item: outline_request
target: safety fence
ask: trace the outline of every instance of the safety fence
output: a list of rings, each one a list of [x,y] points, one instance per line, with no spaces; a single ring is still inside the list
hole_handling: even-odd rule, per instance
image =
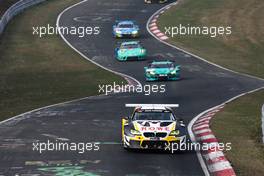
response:
[[[47,0],[20,0],[14,4],[9,8],[6,11],[3,15],[0,20],[0,36],[4,30],[6,26],[12,19],[15,16],[21,12],[25,9],[29,7],[42,2]]]

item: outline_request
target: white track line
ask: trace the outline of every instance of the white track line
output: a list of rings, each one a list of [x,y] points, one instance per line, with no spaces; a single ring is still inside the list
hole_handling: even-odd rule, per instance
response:
[[[169,9],[170,7],[178,4],[178,1],[169,4],[155,12],[149,19],[146,25],[146,28],[147,30],[151,35],[162,43],[166,45],[176,49],[192,56],[196,58],[209,64],[224,70],[234,73],[239,75],[244,76],[251,78],[257,79],[263,81],[264,81],[264,79],[254,76],[248,74],[242,73],[237,72],[214,63],[207,60],[195,54],[189,52],[176,46],[169,43],[165,41],[163,41],[167,39],[161,39],[154,34],[152,32],[149,28],[149,24],[153,22],[153,19],[154,19],[155,23],[158,20],[153,18],[157,15],[162,11],[165,10]],[[168,36],[167,38],[169,38]]]
[[[221,66],[206,60],[201,57],[189,52],[184,50],[165,41],[163,40],[167,40],[169,37],[168,38],[165,34],[162,38],[153,33],[153,31],[148,27],[153,26],[153,19],[154,19],[156,24],[158,18],[154,18],[158,15],[165,12],[167,10],[173,5],[177,5],[178,1],[167,5],[154,13],[149,19],[146,25],[146,28],[151,35],[159,41],[164,44],[178,50],[188,54],[200,60],[224,70],[240,75],[264,81],[264,79],[253,76],[246,74],[237,72]],[[193,135],[193,130],[195,130],[196,129],[192,129],[195,122],[198,120],[201,122],[205,119],[211,119],[212,115],[213,115],[224,107],[224,103],[225,104],[234,100],[246,94],[254,92],[263,89],[264,87],[260,88],[246,92],[235,97],[230,99],[222,104],[219,105],[215,107],[209,109],[201,113],[197,116],[189,123],[188,127],[188,131],[190,135],[191,140],[196,143],[196,139],[194,133]],[[210,175],[207,167],[204,161],[200,152],[201,151],[196,151],[198,159],[204,172],[206,176]],[[199,133],[197,134],[201,134],[203,130],[204,131],[212,131],[209,129],[204,129],[200,130],[195,131]],[[213,113],[207,114],[206,113],[211,111],[209,110],[213,110]],[[214,168],[208,166],[210,171],[214,170],[212,169]],[[200,126],[195,128],[197,129],[201,128],[201,126]],[[217,108],[216,110],[214,109]]]
[[[45,109],[57,106],[66,104],[83,100],[88,99],[94,97],[103,96],[107,96],[104,94],[100,94],[102,95],[97,95],[81,98],[72,100],[59,103],[50,105],[35,109],[32,110],[15,116],[0,122],[0,126],[1,125],[8,122],[32,113],[35,112]],[[134,78],[128,75],[114,71],[103,66],[93,61],[80,52],[69,43],[60,32],[60,35],[65,42],[75,51],[87,60],[98,66],[103,69],[113,73],[117,75],[121,76],[127,80],[129,84],[132,81],[128,80],[130,79],[137,83],[137,85],[141,85],[142,86],[140,82]],[[58,27],[60,18],[64,12],[65,13],[68,10],[74,7],[87,1],[88,0],[84,0],[67,8],[60,13],[57,19],[56,24]]]
[[[117,75],[121,76],[126,79],[128,78],[136,82],[138,86],[139,85],[142,86],[140,82],[134,78],[128,75],[118,72],[112,70],[103,66],[92,60],[85,55],[74,47],[74,46],[70,44],[70,43],[62,34],[60,30],[59,29],[59,33],[63,40],[75,51],[80,55],[87,60],[103,69],[113,73]],[[56,22],[56,26],[58,27],[60,26],[59,21],[60,23],[60,19],[63,14],[70,9],[87,1],[88,0],[83,0],[85,1],[82,1],[67,8],[60,13],[58,17]]]

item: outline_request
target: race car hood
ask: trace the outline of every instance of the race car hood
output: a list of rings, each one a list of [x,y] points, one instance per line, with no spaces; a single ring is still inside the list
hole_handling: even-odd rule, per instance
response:
[[[155,68],[151,69],[148,69],[148,71],[152,71],[156,74],[169,74],[172,70],[173,72],[173,69],[167,68]]]
[[[168,74],[175,70],[177,70],[175,71],[179,70],[179,66],[176,66],[178,67],[171,69],[173,68],[148,68],[147,71],[151,71],[155,73],[156,74]]]
[[[121,33],[130,33],[134,31],[138,31],[137,30],[136,28],[116,28],[116,31],[121,31]]]
[[[174,130],[175,130],[176,126],[176,122],[174,121],[168,121],[164,122],[160,121],[134,121],[133,123],[135,130],[142,132],[142,133],[147,132],[164,132],[169,133]]]
[[[140,48],[134,48],[132,49],[121,49],[118,51],[118,55],[124,57],[134,56],[142,54],[142,49]]]

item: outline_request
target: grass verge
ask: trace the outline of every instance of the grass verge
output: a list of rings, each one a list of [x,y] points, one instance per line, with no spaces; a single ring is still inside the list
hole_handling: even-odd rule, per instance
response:
[[[225,26],[223,27],[232,26],[232,35],[213,37],[202,35],[178,35],[175,37],[170,39],[170,42],[184,49],[200,56],[208,60],[233,70],[253,75],[264,78],[264,68],[263,70],[264,60],[263,54],[264,48],[264,24],[262,19],[264,18],[264,11],[262,10],[264,6],[264,1],[260,0],[219,0],[221,1],[213,0],[179,0],[179,4],[173,7],[161,16],[159,19],[158,25],[163,32],[165,32],[164,27],[183,25],[198,26]]]
[[[158,26],[165,33],[164,27],[184,25],[197,26],[232,26],[232,35],[228,36],[212,38],[208,36],[188,35],[190,36],[179,36],[171,38],[169,42],[181,48],[198,55],[210,61],[218,64],[230,69],[264,78],[264,53],[264,27],[262,19],[264,18],[264,1],[260,0],[220,0],[179,0],[178,6],[174,6],[159,18]],[[263,90],[241,98],[227,105],[223,111],[217,114],[212,123],[212,128],[219,140],[223,142],[232,142],[232,150],[225,153],[233,164],[237,175],[244,176],[252,175],[259,176],[264,175],[264,147],[261,143],[261,108],[264,98],[264,92]]]
[[[219,140],[226,143],[231,141],[232,145],[232,150],[226,152],[227,157],[232,163],[236,172],[240,176],[247,176],[251,175],[258,176],[264,176],[264,144],[262,144],[261,117],[261,108],[263,103],[264,97],[264,90],[242,97],[226,106],[223,111],[219,112],[212,120],[212,128],[215,134]]]
[[[57,35],[40,38],[32,35],[32,26],[45,26],[48,24],[55,25],[58,14],[65,8],[79,1],[77,0],[50,0],[25,11],[23,14],[18,15],[9,25],[1,37],[0,44],[0,121],[7,118],[24,112],[33,109],[60,102],[92,95],[98,94],[98,84],[110,84],[114,81],[119,83],[125,80],[96,66],[86,61],[65,44],[63,40]]]

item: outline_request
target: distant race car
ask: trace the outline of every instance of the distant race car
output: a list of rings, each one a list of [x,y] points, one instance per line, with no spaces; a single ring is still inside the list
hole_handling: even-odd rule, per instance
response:
[[[180,78],[180,66],[175,64],[174,61],[169,61],[154,61],[150,63],[147,67],[144,67],[145,73],[145,77],[147,81],[151,81],[166,80],[179,80]]]
[[[187,131],[185,125],[182,120],[176,118],[171,108],[178,107],[178,104],[126,104],[126,107],[130,107],[135,108],[133,113],[131,117],[123,118],[122,121],[122,141],[124,149],[164,149],[174,143],[186,143],[186,137]]]
[[[154,2],[163,3],[167,2],[169,0],[144,0],[145,3],[149,3],[149,4]]]
[[[141,45],[138,41],[131,41],[127,42],[123,42],[119,47],[115,49],[115,55],[116,59],[120,61],[135,60],[144,60],[146,56],[146,49],[143,47]]]
[[[134,38],[139,36],[139,29],[138,25],[136,25],[133,21],[129,20],[124,20],[126,21],[116,21],[116,23],[113,27],[113,33],[114,37],[119,38],[128,37],[132,37]]]

